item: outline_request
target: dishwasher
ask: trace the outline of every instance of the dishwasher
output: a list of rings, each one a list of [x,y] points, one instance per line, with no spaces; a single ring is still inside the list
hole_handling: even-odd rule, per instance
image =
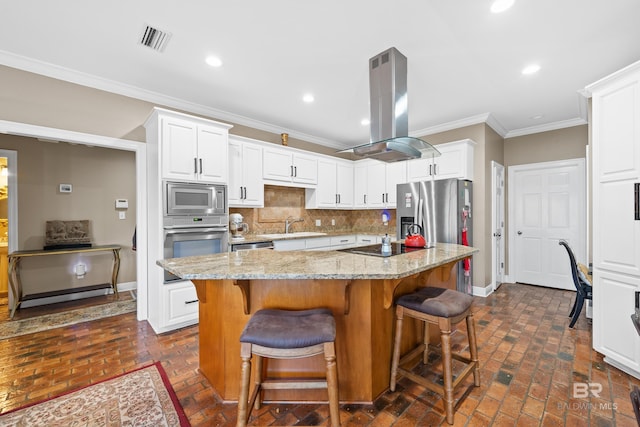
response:
[[[273,241],[263,241],[259,242],[236,243],[230,242],[229,246],[231,251],[245,250],[258,249],[274,249],[274,245]]]

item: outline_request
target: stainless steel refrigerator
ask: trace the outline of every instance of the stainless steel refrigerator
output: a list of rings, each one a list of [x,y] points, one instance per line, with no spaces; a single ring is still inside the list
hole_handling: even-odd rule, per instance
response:
[[[450,179],[397,184],[397,239],[405,239],[411,224],[419,224],[428,246],[435,243],[454,243],[472,246],[472,182],[468,180]],[[457,290],[472,295],[472,281],[471,260],[466,260],[459,263],[457,267]]]

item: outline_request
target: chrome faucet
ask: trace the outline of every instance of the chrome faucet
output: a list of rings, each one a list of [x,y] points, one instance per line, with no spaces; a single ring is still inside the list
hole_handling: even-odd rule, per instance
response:
[[[289,216],[289,217],[285,219],[285,234],[288,234],[291,226],[292,225],[295,223],[304,221],[304,218],[301,218],[295,219],[291,216]]]

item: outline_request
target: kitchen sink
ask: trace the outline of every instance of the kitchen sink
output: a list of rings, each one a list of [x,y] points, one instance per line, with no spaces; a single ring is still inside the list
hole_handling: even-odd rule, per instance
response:
[[[316,232],[293,232],[291,233],[287,233],[265,234],[260,234],[257,236],[261,238],[274,239],[284,239],[288,238],[307,237],[324,236],[328,233]]]

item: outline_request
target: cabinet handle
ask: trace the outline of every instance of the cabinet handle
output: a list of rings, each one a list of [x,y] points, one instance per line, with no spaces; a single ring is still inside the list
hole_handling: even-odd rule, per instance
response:
[[[341,243],[345,243],[349,241],[348,239],[341,239],[340,241]]]
[[[429,165],[429,174],[430,176],[434,173],[432,173],[433,165]]]
[[[635,220],[638,221],[640,220],[640,183],[634,183],[635,193]]]
[[[362,197],[364,197],[364,204],[368,203],[367,202],[367,195],[366,194]]]
[[[202,174],[203,170],[203,165],[202,158],[200,158],[199,160],[199,164],[200,172],[198,173]]]
[[[335,202],[337,205],[338,201],[338,194],[335,194]]]
[[[341,195],[340,194],[336,195],[338,196],[338,203],[341,203]]]
[[[247,197],[247,189],[248,188],[244,187],[244,198],[246,201]]]
[[[199,159],[195,158],[194,159],[194,174],[197,174],[198,173],[197,164],[197,160]]]
[[[434,164],[433,167],[433,174],[436,175],[437,175],[437,164]]]
[[[195,300],[185,301],[185,305],[196,303],[198,303],[199,300],[197,299]]]
[[[361,239],[362,242],[372,242],[372,240],[370,239]]]
[[[293,169],[293,165],[291,165],[290,168],[290,176],[293,177],[294,175]]]
[[[297,177],[297,166],[294,166],[294,177]]]

